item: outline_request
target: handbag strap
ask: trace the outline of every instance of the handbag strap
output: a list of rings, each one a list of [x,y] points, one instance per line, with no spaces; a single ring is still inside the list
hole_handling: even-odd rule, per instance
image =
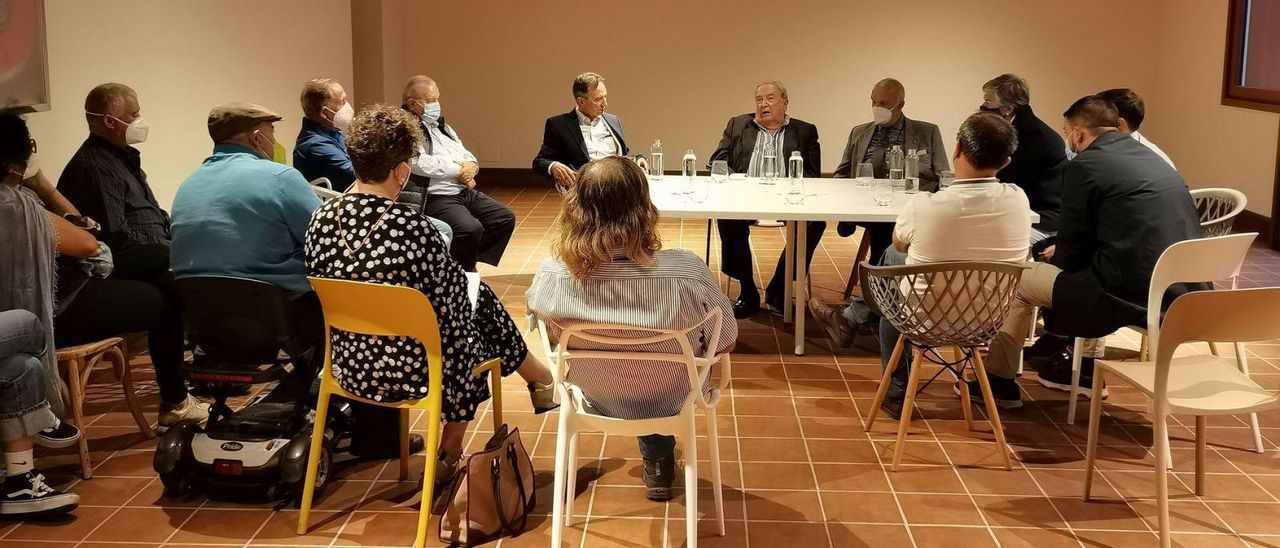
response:
[[[521,508],[520,513],[520,525],[517,527],[508,521],[501,491],[501,471],[502,457],[493,457],[491,466],[492,493],[495,503],[499,520],[503,529],[508,536],[514,537],[523,533],[527,526],[529,510],[526,489],[516,462],[516,453],[513,445],[508,444],[506,453],[507,461],[511,463],[514,470]]]

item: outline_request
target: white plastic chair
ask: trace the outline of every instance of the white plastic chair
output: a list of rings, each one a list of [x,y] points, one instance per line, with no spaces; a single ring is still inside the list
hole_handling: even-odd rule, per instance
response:
[[[1168,496],[1168,415],[1176,413],[1196,416],[1195,493],[1200,496],[1205,495],[1206,416],[1251,413],[1280,407],[1280,395],[1257,384],[1231,360],[1211,355],[1197,355],[1175,358],[1174,353],[1182,344],[1203,341],[1239,343],[1280,338],[1280,319],[1274,311],[1280,310],[1280,288],[1272,288],[1191,292],[1176,299],[1167,312],[1159,338],[1152,338],[1153,360],[1141,362],[1098,360],[1092,386],[1098,391],[1106,378],[1114,378],[1131,385],[1152,399],[1156,442],[1155,463],[1160,541],[1163,547],[1171,547]],[[1091,403],[1085,469],[1083,499],[1089,502],[1098,441],[1101,400],[1095,398]]]
[[[331,181],[325,177],[321,177],[311,181],[310,182],[313,192],[324,202],[342,195],[342,193],[332,189]]]
[[[604,432],[611,435],[638,436],[653,434],[674,435],[683,443],[687,542],[688,548],[697,548],[697,459],[695,413],[698,408],[704,410],[706,417],[718,534],[725,535],[716,405],[731,379],[730,354],[716,354],[716,349],[710,348],[698,357],[689,342],[689,332],[704,325],[709,326],[707,341],[717,342],[724,319],[719,309],[713,309],[696,327],[683,330],[654,329],[614,324],[576,324],[562,329],[557,346],[550,345],[547,326],[540,319],[538,326],[544,350],[555,378],[560,401],[553,497],[552,548],[561,546],[564,526],[571,525],[573,501],[576,493],[577,437],[582,432]],[[565,380],[573,360],[637,360],[685,365],[690,389],[678,414],[668,417],[645,419],[623,419],[596,414],[578,387]],[[614,347],[633,347],[668,342],[673,341],[681,348],[679,353],[629,351],[573,350],[572,346],[586,342]],[[600,333],[620,331],[639,334],[633,337],[617,337]],[[713,370],[719,364],[719,381],[707,389]]]
[[[1230,278],[1232,290],[1236,288],[1237,280],[1244,258],[1258,233],[1246,233],[1183,241],[1173,244],[1163,252],[1154,269],[1148,294],[1146,327],[1133,327],[1144,335],[1139,360],[1147,359],[1147,349],[1155,346],[1158,342],[1161,327],[1160,319],[1163,297],[1167,289],[1174,284],[1225,280]],[[1068,407],[1067,424],[1074,424],[1081,371],[1083,339],[1075,337],[1072,354],[1072,382]],[[1235,346],[1237,367],[1248,376],[1248,366],[1243,343],[1236,342]],[[1255,450],[1260,453],[1264,450],[1256,414],[1250,415],[1255,441]],[[1094,391],[1092,399],[1101,399],[1100,392]],[[1210,347],[1216,355],[1216,350],[1211,342]]]
[[[1231,232],[1235,218],[1244,211],[1247,205],[1247,197],[1240,191],[1229,188],[1206,188],[1189,191],[1200,217],[1202,237],[1209,237],[1225,235]]]

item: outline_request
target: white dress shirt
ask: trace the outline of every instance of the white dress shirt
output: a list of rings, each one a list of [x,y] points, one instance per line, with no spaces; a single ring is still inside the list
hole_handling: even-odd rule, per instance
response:
[[[442,128],[437,124],[431,124],[427,129],[431,143],[431,153],[427,152],[425,147],[419,150],[419,154],[411,163],[412,173],[429,178],[428,195],[456,195],[468,186],[457,179],[463,162],[477,162],[476,157],[466,149],[461,140],[449,126]]]
[[[1137,131],[1133,131],[1130,136],[1154,152],[1159,156],[1173,168],[1176,170],[1176,167],[1168,155],[1161,149],[1151,141]]]
[[[579,110],[575,108],[575,112],[587,151],[588,160],[592,161],[620,154],[621,146],[603,114],[592,120]],[[564,165],[560,162],[553,162],[548,168],[548,173],[552,173],[550,168],[557,164]]]

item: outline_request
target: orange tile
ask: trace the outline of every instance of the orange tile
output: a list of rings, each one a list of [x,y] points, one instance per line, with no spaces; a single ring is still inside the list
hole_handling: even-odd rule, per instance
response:
[[[199,543],[220,544],[244,542],[251,538],[266,521],[270,517],[269,513],[250,510],[221,510],[199,509],[179,529],[168,541],[174,543]]]
[[[992,532],[983,527],[956,527],[918,526],[912,525],[911,534],[918,548],[951,548],[957,546],[973,547],[990,546],[997,546],[996,542],[992,537]]]
[[[119,542],[163,542],[173,534],[191,515],[193,511],[188,509],[130,508],[122,508],[100,527],[88,536],[85,540],[94,541]]]

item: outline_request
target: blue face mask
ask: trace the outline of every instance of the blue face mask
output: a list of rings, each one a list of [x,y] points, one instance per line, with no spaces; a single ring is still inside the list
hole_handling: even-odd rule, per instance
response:
[[[428,125],[432,125],[436,124],[441,115],[441,106],[439,100],[431,103],[424,103],[423,106],[424,111],[421,118],[424,123]]]

